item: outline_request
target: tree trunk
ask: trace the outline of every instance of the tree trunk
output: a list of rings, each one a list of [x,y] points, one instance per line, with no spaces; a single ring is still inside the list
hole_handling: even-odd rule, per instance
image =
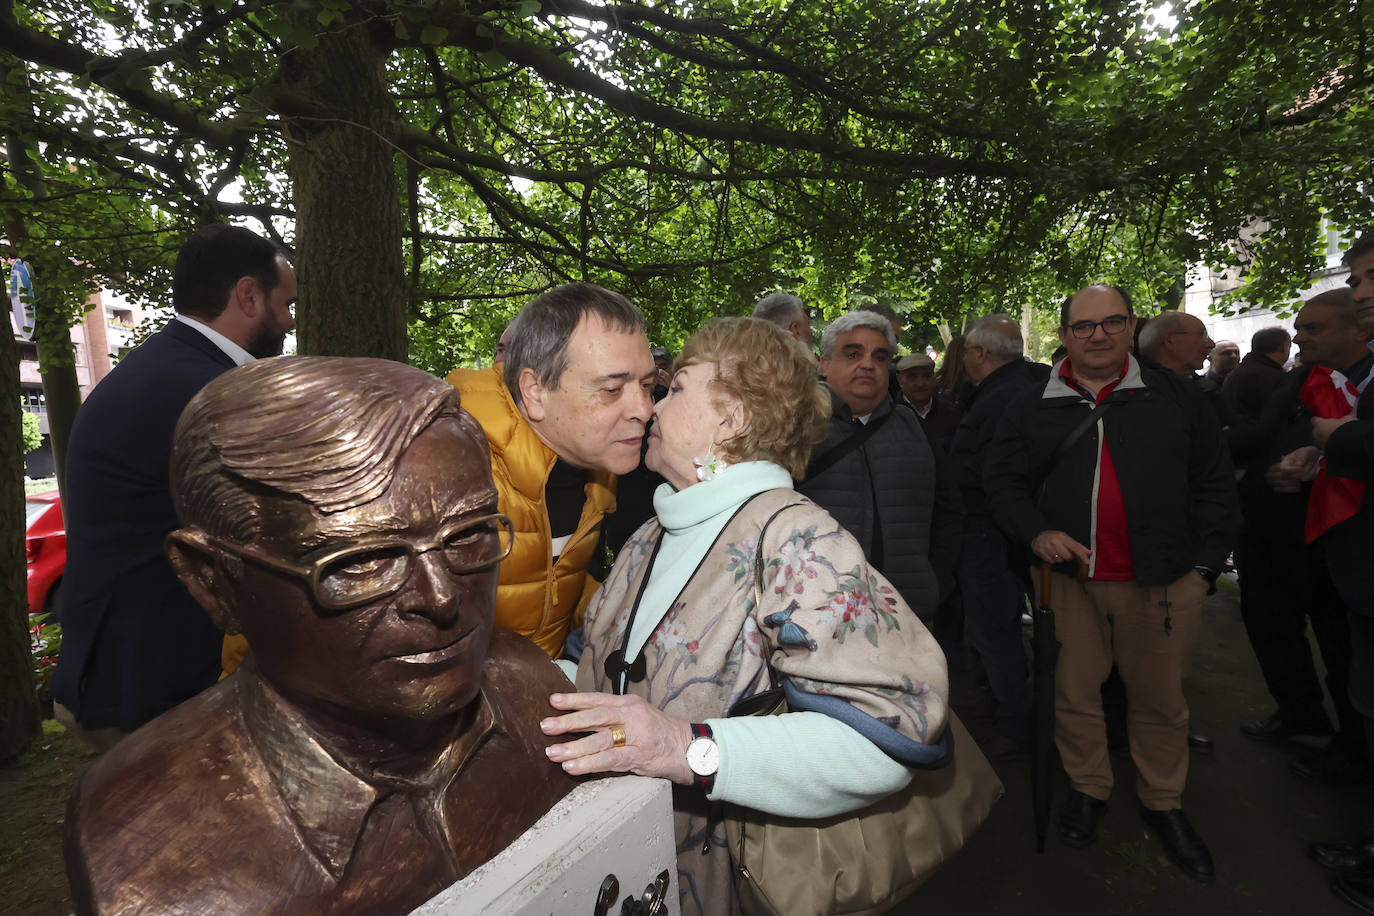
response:
[[[1022,307],[1020,325],[1024,347],[1024,352],[1034,360],[1039,362],[1040,354],[1040,342],[1038,336],[1032,336],[1032,326],[1033,310],[1029,302],[1025,302]]]
[[[70,333],[71,323],[69,315],[56,307],[62,296],[54,257],[63,257],[63,252],[37,250],[32,246],[23,217],[16,212],[9,212],[4,222],[4,228],[10,242],[30,266],[33,286],[35,323],[33,339],[38,348],[39,368],[43,381],[54,467],[60,492],[65,494],[65,457],[71,428],[81,401]],[[37,198],[45,197],[45,184],[33,163],[30,151],[16,134],[6,134],[6,150],[14,177],[25,193]],[[26,96],[19,101],[28,105]]]
[[[39,731],[40,723],[37,697],[33,676],[28,627],[23,537],[0,537],[0,761],[7,761],[21,754]],[[24,524],[23,460],[21,442],[20,392],[18,351],[12,333],[0,333],[0,532],[22,532]]]
[[[406,282],[401,246],[403,220],[394,148],[385,141],[386,129],[396,115],[386,90],[384,66],[388,51],[373,40],[369,26],[356,24],[323,33],[317,48],[292,50],[284,60],[280,78],[285,98],[306,99],[310,112],[284,112],[297,216],[297,271],[300,289],[297,317],[298,350],[303,354],[382,357],[403,362],[407,359]]]
[[[39,258],[39,267],[34,270],[35,310],[35,340],[38,348],[39,370],[42,375],[55,473],[60,493],[65,495],[65,457],[75,416],[81,405],[80,387],[75,367],[69,322],[54,306],[58,293],[53,290],[44,291],[40,286],[44,273]]]

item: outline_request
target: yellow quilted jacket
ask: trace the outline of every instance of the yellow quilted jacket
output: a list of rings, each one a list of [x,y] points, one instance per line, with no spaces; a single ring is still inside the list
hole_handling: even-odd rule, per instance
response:
[[[568,630],[580,624],[588,601],[600,583],[585,573],[596,547],[603,515],[615,510],[615,475],[602,471],[591,472],[585,488],[586,500],[576,531],[566,544],[556,564],[550,564],[552,538],[544,500],[546,481],[557,457],[538,437],[513,403],[498,367],[480,370],[455,369],[446,380],[459,390],[462,406],[478,420],[489,440],[500,511],[511,518],[515,534],[512,553],[501,563],[495,622],[531,639],[552,658],[560,656]],[[238,667],[248,648],[242,636],[226,636],[222,660],[225,676]]]
[[[455,369],[446,379],[459,390],[462,406],[478,420],[488,437],[500,510],[511,518],[515,533],[513,551],[501,564],[495,622],[528,637],[553,658],[560,656],[568,630],[580,624],[586,605],[600,583],[585,573],[597,545],[602,517],[615,509],[615,475],[605,471],[590,472],[585,487],[586,500],[577,528],[564,547],[556,564],[551,563],[551,534],[545,502],[545,484],[558,456],[541,440],[520,413],[504,383],[499,366],[480,370]]]

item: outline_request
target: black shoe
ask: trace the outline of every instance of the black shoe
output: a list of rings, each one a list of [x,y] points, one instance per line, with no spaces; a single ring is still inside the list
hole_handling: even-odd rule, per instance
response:
[[[1374,877],[1374,838],[1368,838],[1360,841],[1348,842],[1313,842],[1308,845],[1307,850],[1310,857],[1322,867],[1335,872],[1346,873],[1362,873]]]
[[[1331,722],[1324,712],[1319,716],[1314,716],[1301,720],[1288,720],[1277,712],[1267,718],[1253,721],[1244,724],[1239,728],[1245,736],[1256,740],[1272,742],[1282,742],[1298,736],[1322,737],[1333,734]]]
[[[1336,895],[1361,911],[1368,914],[1374,914],[1374,879],[1348,875],[1337,878],[1331,885],[1333,891]]]
[[[1345,788],[1366,785],[1374,780],[1369,765],[1362,757],[1340,746],[1334,745],[1324,751],[1292,760],[1289,765],[1290,772],[1305,780],[1323,783],[1334,787]]]
[[[1215,878],[1215,868],[1209,851],[1180,808],[1159,812],[1142,807],[1140,811],[1143,819],[1160,841],[1168,857],[1188,875],[1198,881],[1209,882]]]
[[[1188,746],[1199,753],[1208,754],[1212,753],[1214,749],[1213,740],[1208,736],[1198,733],[1189,733],[1187,737]]]
[[[1098,822],[1106,810],[1106,802],[1071,789],[1061,809],[1058,825],[1059,836],[1066,845],[1076,848],[1083,848],[1093,843],[1096,839]]]

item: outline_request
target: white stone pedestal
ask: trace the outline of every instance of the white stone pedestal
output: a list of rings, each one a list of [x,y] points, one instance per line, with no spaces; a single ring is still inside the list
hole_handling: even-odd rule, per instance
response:
[[[602,883],[608,875],[616,875],[620,892],[606,913],[619,915],[626,896],[643,897],[647,886],[665,869],[669,875],[665,914],[679,916],[671,802],[671,784],[664,780],[627,776],[599,779],[578,786],[502,853],[413,912],[422,916],[592,916]]]

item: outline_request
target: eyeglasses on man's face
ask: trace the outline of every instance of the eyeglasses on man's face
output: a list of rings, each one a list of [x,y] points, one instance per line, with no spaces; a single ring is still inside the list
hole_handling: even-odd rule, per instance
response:
[[[1089,321],[1080,321],[1069,324],[1068,328],[1074,337],[1084,339],[1092,337],[1097,328],[1101,327],[1104,332],[1109,335],[1116,335],[1125,330],[1129,322],[1130,315],[1114,315],[1097,322]]]
[[[492,567],[509,555],[513,542],[513,526],[508,517],[498,512],[477,518],[456,521],[442,528],[433,539],[413,540],[396,536],[363,537],[353,544],[326,552],[304,566],[275,557],[250,545],[237,544],[210,535],[208,539],[227,552],[276,570],[297,576],[306,582],[320,607],[334,611],[347,610],[387,596],[399,590],[408,579],[419,555],[438,550],[449,571],[458,575],[476,572]]]

